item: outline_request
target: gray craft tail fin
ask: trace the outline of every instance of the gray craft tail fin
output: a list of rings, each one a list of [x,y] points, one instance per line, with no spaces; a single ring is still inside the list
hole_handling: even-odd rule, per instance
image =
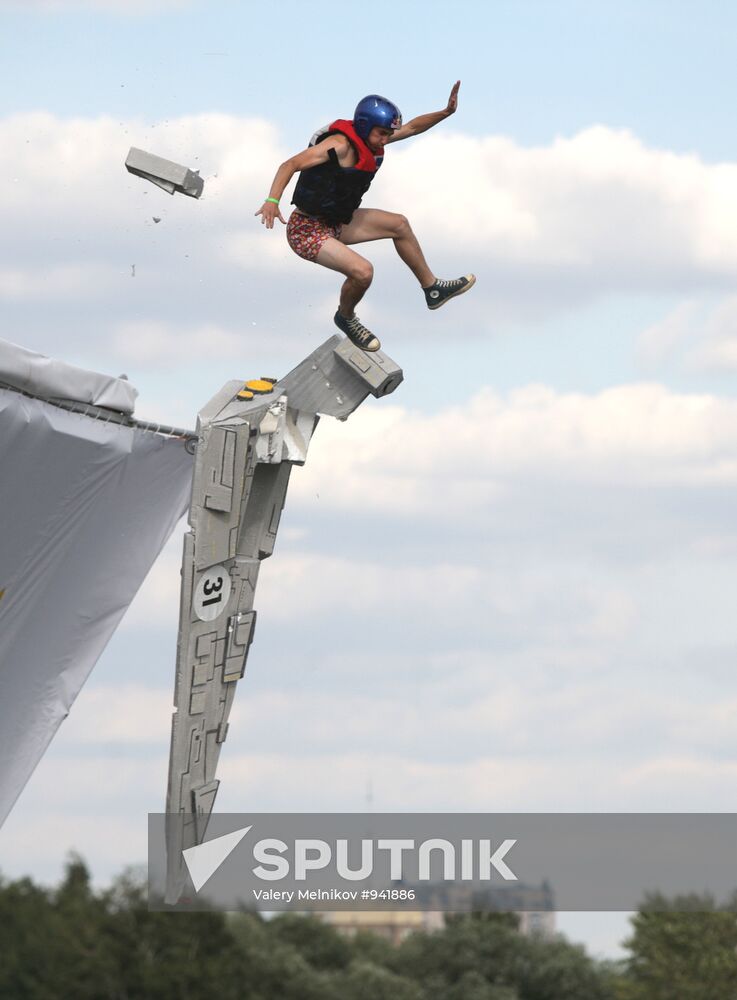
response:
[[[326,341],[280,381],[228,382],[201,411],[198,420],[199,433],[189,518],[190,532],[185,535],[175,697],[167,804],[167,872],[166,903],[176,904],[188,879],[181,851],[202,842],[217,790],[216,769],[238,680],[243,676],[255,626],[254,597],[261,561],[272,554],[292,466],[305,464],[310,439],[322,414],[345,420],[370,394],[378,398],[393,392],[404,378],[401,369],[382,351],[368,355],[337,334]]]

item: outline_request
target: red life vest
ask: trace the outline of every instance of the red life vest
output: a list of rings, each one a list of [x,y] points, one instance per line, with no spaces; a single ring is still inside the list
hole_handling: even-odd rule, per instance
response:
[[[315,145],[332,135],[341,134],[348,138],[358,157],[356,164],[349,168],[341,168],[335,149],[330,149],[328,162],[301,171],[291,202],[299,209],[307,214],[317,216],[332,224],[347,224],[367,191],[383,160],[383,155],[376,156],[367,144],[356,133],[352,122],[347,120],[337,120],[314,135],[309,145]]]

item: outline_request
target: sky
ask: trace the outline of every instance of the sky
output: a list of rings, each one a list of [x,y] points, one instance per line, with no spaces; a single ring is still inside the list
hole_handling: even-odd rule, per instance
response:
[[[407,214],[437,276],[477,275],[475,289],[434,313],[389,244],[366,247],[377,276],[358,313],[404,370],[406,380],[391,398],[367,402],[347,423],[321,421],[305,468],[294,472],[274,557],[263,565],[256,601],[260,621],[221,760],[218,808],[227,811],[363,810],[460,811],[730,811],[737,780],[737,695],[732,678],[735,649],[737,430],[737,175],[731,107],[737,10],[725,2],[508,2],[323,5],[81,0],[0,2],[0,337],[74,364],[128,377],[139,390],[138,417],[192,428],[197,410],[229,379],[282,375],[333,333],[338,280],[291,254],[281,227],[267,233],[255,217],[280,162],[304,147],[314,131],[374,91],[396,100],[406,119],[444,107],[453,81],[462,79],[458,113],[423,136],[392,146],[364,204]],[[101,881],[145,858],[145,813],[164,808],[182,528],[166,548],[0,834],[0,871],[53,882],[71,848],[81,852]],[[201,201],[168,195],[124,171],[131,144],[200,169],[206,185]],[[615,954],[628,925],[624,915],[560,916],[558,925],[598,954]]]

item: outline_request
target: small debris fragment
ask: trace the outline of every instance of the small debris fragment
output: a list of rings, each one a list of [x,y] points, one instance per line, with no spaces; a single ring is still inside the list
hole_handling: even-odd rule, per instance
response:
[[[152,216],[154,224],[158,224],[161,220],[161,217]]]
[[[131,277],[135,277],[135,264],[132,264],[131,267]]]

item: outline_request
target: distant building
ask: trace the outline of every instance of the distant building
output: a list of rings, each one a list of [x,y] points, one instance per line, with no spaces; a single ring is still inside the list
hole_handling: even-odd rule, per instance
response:
[[[393,945],[397,946],[410,934],[418,931],[429,932],[440,930],[444,925],[444,914],[437,911],[385,911],[366,910],[362,911],[330,911],[316,912],[315,916],[334,927],[341,934],[351,937],[360,932],[371,932],[387,940]]]
[[[517,914],[520,920],[519,931],[526,936],[537,936],[550,939],[555,936],[556,931],[555,912],[549,911],[525,911]]]
[[[446,913],[468,913],[477,911],[491,912],[496,911],[513,912],[518,916],[520,934],[552,938],[556,932],[553,892],[545,881],[540,887],[520,886],[495,890],[490,906],[486,897],[480,897],[469,888],[457,885],[422,887],[422,899],[429,908],[435,903],[436,909],[405,911],[348,910],[319,912],[314,914],[346,936],[353,936],[359,932],[372,932],[398,946],[409,934],[419,931],[427,933],[443,929]]]
[[[493,910],[502,909],[509,912],[514,912],[519,918],[519,930],[523,935],[551,938],[556,934],[556,927],[553,892],[548,883],[544,882],[538,887],[521,885],[496,889],[490,906],[480,905],[478,909]]]

